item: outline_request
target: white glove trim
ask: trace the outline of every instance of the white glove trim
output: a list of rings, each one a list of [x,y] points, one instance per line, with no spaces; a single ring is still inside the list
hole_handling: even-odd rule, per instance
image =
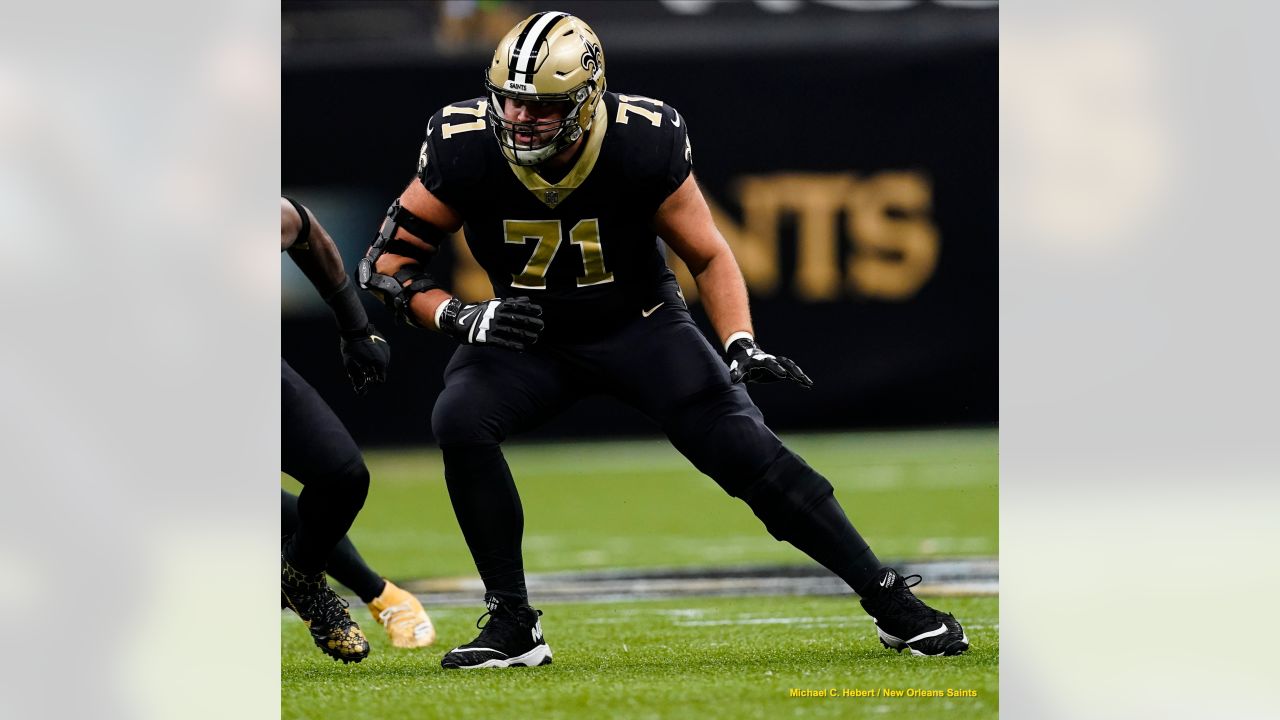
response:
[[[754,338],[752,333],[744,331],[738,331],[731,334],[724,342],[724,349],[727,354],[730,346],[739,339],[747,339],[754,342]]]

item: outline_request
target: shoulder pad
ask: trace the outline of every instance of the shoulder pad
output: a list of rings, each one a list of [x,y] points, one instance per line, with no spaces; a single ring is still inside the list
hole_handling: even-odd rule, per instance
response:
[[[431,133],[441,141],[460,139],[464,142],[475,137],[484,135],[488,128],[487,114],[488,100],[482,96],[444,106],[433,115],[429,126]]]
[[[670,109],[662,100],[646,96],[621,93],[609,93],[605,96],[613,99],[616,106],[611,121],[616,125],[648,129],[669,130],[679,125],[671,125]]]
[[[420,148],[417,175],[425,187],[447,204],[456,208],[460,207],[472,185],[482,177],[486,166],[485,154],[492,149],[493,139],[488,127],[486,115],[488,103],[483,97],[446,105],[433,115],[427,124],[427,137]]]
[[[692,155],[685,118],[674,108],[656,98],[618,93],[611,120],[610,132],[616,131],[625,146],[631,177],[648,188],[657,202],[663,200],[686,180],[692,169]]]

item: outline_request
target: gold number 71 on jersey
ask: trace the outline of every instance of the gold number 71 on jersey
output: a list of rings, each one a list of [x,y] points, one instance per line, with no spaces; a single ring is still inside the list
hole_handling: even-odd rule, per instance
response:
[[[504,220],[505,243],[525,245],[531,240],[536,241],[531,257],[521,273],[513,275],[511,287],[526,289],[546,289],[546,274],[563,240],[561,221],[557,220]],[[614,276],[605,266],[597,218],[579,220],[569,233],[571,243],[577,245],[582,255],[584,272],[577,280],[577,288],[613,282]]]
[[[623,124],[628,124],[628,113],[634,113],[645,118],[655,127],[661,127],[662,115],[660,110],[647,109],[633,103],[638,102],[648,103],[660,109],[664,102],[641,96],[618,95],[618,96],[620,101],[616,118],[616,122]]]
[[[487,101],[480,101],[477,106],[471,107],[460,105],[453,105],[443,108],[443,116],[465,115],[480,118],[471,122],[459,123],[444,123],[441,127],[442,139],[448,139],[457,134],[474,130],[485,129],[485,117],[488,105]]]

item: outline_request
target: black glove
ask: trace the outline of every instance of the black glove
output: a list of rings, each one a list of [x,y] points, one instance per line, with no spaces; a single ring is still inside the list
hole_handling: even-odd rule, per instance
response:
[[[789,380],[797,382],[807,389],[813,386],[813,381],[790,359],[769,354],[760,349],[753,339],[742,337],[731,343],[727,351],[731,382],[765,383]]]
[[[340,347],[344,366],[357,395],[364,396],[372,384],[385,382],[391,354],[388,342],[371,323],[361,330],[343,332]]]
[[[495,299],[473,304],[464,304],[456,297],[448,301],[440,316],[439,325],[441,330],[454,337],[462,344],[486,344],[521,351],[535,343],[544,326],[541,307],[526,297]]]

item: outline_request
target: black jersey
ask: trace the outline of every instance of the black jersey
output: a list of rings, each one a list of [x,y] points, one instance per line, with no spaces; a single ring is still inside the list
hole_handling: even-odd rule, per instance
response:
[[[418,177],[427,189],[462,216],[467,246],[490,278],[496,297],[528,296],[543,307],[546,327],[542,338],[553,342],[586,339],[614,329],[658,303],[675,299],[679,288],[662,255],[652,220],[660,204],[689,177],[692,166],[685,119],[661,101],[606,92],[597,110],[593,125],[573,166],[559,182],[547,182],[531,168],[511,165],[501,153],[485,117],[487,100],[479,98],[445,107],[432,117],[419,160]]]

